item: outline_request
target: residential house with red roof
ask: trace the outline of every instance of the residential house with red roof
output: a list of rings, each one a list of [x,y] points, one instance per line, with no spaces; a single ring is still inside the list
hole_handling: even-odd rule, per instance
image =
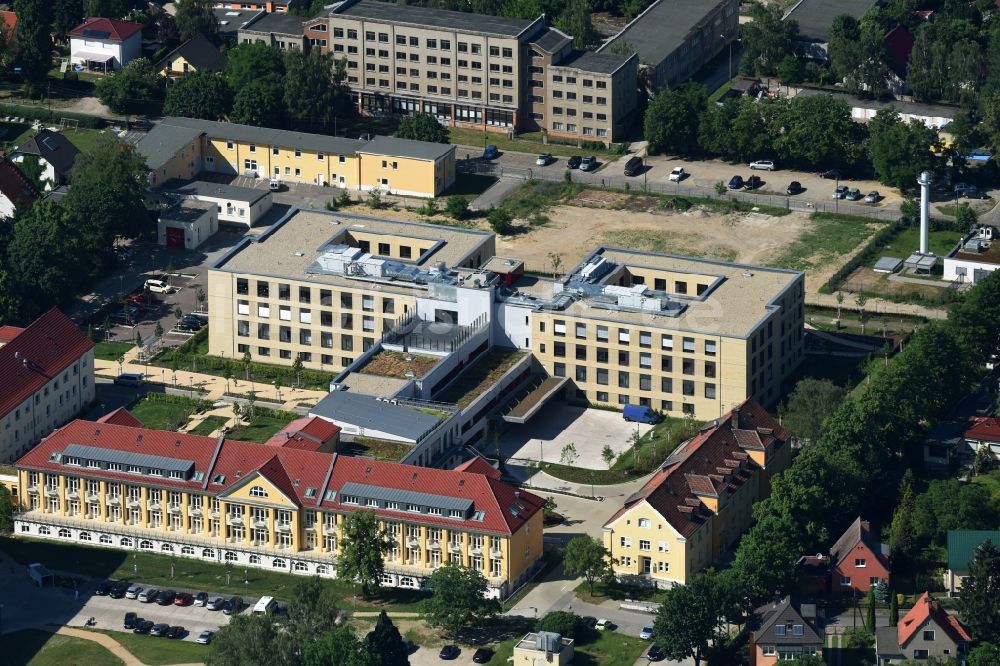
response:
[[[855,591],[865,594],[879,581],[889,584],[891,570],[888,545],[882,543],[878,536],[872,530],[869,522],[858,517],[839,538],[830,549],[831,583],[830,589],[834,591]]]
[[[13,462],[55,428],[69,421],[95,399],[93,344],[67,316],[54,307],[23,329],[7,326],[0,328],[0,407],[0,462]]]
[[[542,553],[543,499],[499,480],[494,469],[474,463],[461,470],[443,470],[345,456],[304,445],[332,432],[319,430],[326,425],[312,421],[292,427],[291,445],[262,444],[119,425],[122,415],[99,422],[76,420],[58,429],[16,462],[23,508],[16,521],[15,534],[122,549],[171,553],[179,556],[309,575],[336,577],[336,555],[341,552],[344,518],[354,511],[373,510],[394,543],[386,558],[383,585],[419,589],[436,568],[448,562],[475,568],[489,580],[491,597],[506,597],[533,571]]]
[[[132,60],[142,55],[142,24],[125,21],[98,17],[89,18],[68,33],[70,40],[70,60],[73,65],[80,65],[90,70],[106,72],[120,69]]]
[[[981,450],[988,453],[996,461],[1000,461],[1000,417],[976,417],[970,420],[962,435],[962,439],[970,454],[974,456]]]
[[[790,435],[757,403],[750,398],[721,418],[711,422],[671,454],[644,487],[625,500],[624,504],[604,525],[604,544],[612,553],[614,573],[619,580],[662,587],[683,584],[695,573],[706,567],[732,548],[752,522],[751,511],[753,504],[769,494],[771,477],[788,467],[791,457]]]
[[[967,629],[957,618],[949,614],[930,594],[925,592],[910,611],[898,623],[897,627],[878,627],[876,633],[876,649],[877,663],[881,666],[912,660],[925,660],[931,657],[942,659],[955,659],[962,663],[972,639]]]
[[[0,219],[11,217],[17,208],[28,208],[41,196],[36,186],[17,166],[7,155],[0,154]]]

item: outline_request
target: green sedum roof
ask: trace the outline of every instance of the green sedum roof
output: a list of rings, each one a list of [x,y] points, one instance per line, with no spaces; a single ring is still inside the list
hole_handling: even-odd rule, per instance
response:
[[[996,546],[1000,548],[1000,530],[950,530],[947,536],[948,568],[952,570],[962,570],[967,569],[976,549],[988,539]]]

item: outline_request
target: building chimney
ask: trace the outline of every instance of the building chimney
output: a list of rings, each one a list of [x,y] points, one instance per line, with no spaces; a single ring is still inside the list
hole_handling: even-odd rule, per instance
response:
[[[933,174],[928,171],[923,171],[918,178],[917,182],[920,186],[921,192],[920,217],[919,254],[924,255],[929,254],[929,217],[930,195],[930,187],[933,181]]]

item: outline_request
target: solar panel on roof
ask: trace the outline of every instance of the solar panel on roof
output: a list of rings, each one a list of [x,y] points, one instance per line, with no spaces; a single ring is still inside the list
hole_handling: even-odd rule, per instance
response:
[[[90,37],[98,39],[105,39],[111,36],[110,31],[91,29],[86,29],[82,32],[84,37]]]
[[[41,142],[44,146],[53,151],[58,149],[58,145],[54,138],[49,136],[47,136],[42,138]]]
[[[182,472],[186,473],[195,466],[193,461],[128,451],[123,451],[75,444],[71,444],[62,452],[63,460],[69,457],[78,458],[82,461],[95,461],[101,463],[116,463],[125,466],[133,466],[148,469]]]

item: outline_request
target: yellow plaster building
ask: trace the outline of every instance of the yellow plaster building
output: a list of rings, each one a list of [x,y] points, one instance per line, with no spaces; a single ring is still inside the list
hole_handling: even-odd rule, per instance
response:
[[[191,179],[202,171],[324,186],[331,186],[360,191],[377,190],[406,196],[435,197],[452,185],[455,179],[455,146],[379,136],[370,141],[168,116],[139,142],[136,150],[145,157],[150,170],[150,185],[159,185],[173,178]]]
[[[179,46],[162,58],[156,66],[161,75],[168,78],[174,78],[197,72],[220,72],[225,68],[226,58],[212,42],[199,33]]]
[[[769,494],[771,478],[790,465],[791,449],[788,433],[755,401],[745,401],[721,419],[714,421],[673,453],[644,487],[627,499],[624,505],[604,524],[603,541],[611,553],[614,573],[619,580],[662,587],[685,583],[694,574],[710,565],[735,545],[741,535],[752,523],[752,505]]]
[[[542,553],[542,499],[500,481],[499,473],[478,457],[454,470],[440,470],[338,455],[296,445],[260,444],[152,430],[110,422],[97,423],[77,420],[57,430],[18,461],[16,467],[23,511],[16,516],[15,534],[119,549],[152,551],[199,559],[335,578],[345,516],[359,510],[372,510],[394,542],[386,557],[383,585],[419,589],[435,569],[448,562],[478,569],[490,582],[491,596],[505,597],[531,573]]]

